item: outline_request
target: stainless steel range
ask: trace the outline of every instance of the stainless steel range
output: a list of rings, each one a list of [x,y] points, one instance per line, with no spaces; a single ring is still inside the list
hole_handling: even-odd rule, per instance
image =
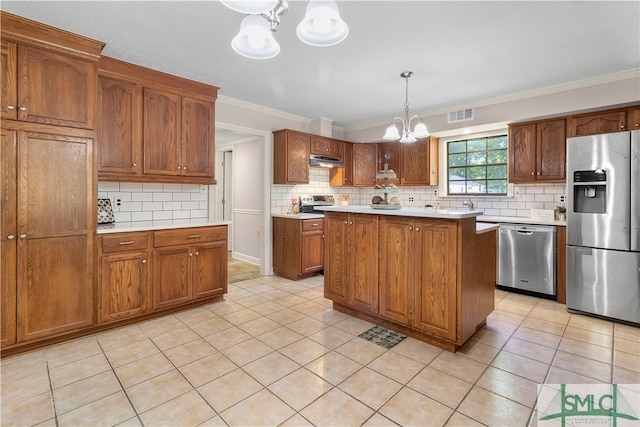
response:
[[[301,195],[299,198],[299,207],[300,213],[311,213],[324,214],[324,211],[315,210],[315,206],[331,206],[335,204],[334,197],[333,195]]]

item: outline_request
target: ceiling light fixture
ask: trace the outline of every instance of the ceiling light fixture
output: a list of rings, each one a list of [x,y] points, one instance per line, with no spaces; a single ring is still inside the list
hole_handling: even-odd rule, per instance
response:
[[[416,142],[418,138],[425,138],[429,136],[429,133],[426,125],[418,115],[409,116],[409,110],[408,93],[409,89],[408,80],[414,73],[410,71],[405,71],[399,75],[406,80],[406,90],[404,118],[398,117],[393,118],[383,137],[384,140],[398,140],[402,143],[409,143]],[[399,119],[402,122],[403,128],[401,136],[394,122]],[[412,119],[419,119],[413,131],[410,130]]]
[[[280,22],[280,17],[288,12],[288,3],[284,0],[247,1],[237,0],[220,0],[224,5],[235,11],[248,14],[242,21],[240,31],[232,41],[232,48],[240,55],[254,59],[267,59],[276,56],[280,50],[279,45],[271,33],[275,33]],[[340,17],[338,8],[334,0],[310,0],[304,18],[297,28],[297,34],[300,40],[309,45],[322,47],[335,45],[343,41],[348,36],[349,30],[347,25]]]

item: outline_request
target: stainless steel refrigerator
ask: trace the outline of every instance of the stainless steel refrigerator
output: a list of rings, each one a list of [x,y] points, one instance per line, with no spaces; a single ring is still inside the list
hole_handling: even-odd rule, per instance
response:
[[[633,323],[640,324],[640,130],[567,139],[567,305],[569,309],[585,312]]]

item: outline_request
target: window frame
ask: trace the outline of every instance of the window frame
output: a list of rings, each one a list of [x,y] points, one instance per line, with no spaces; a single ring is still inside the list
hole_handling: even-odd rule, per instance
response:
[[[439,197],[464,198],[498,198],[513,197],[513,184],[508,181],[508,128],[504,127],[483,132],[464,134],[457,134],[449,136],[444,136],[439,138],[439,161],[440,167],[439,173],[441,178],[438,187]],[[507,136],[507,160],[505,164],[507,167],[505,180],[506,182],[506,193],[461,193],[449,194],[449,172],[448,143],[451,142],[495,137],[496,136]]]

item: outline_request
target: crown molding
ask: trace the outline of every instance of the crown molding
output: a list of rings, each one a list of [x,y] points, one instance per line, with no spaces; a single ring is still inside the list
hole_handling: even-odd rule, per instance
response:
[[[264,114],[298,122],[308,125],[311,121],[311,119],[278,110],[241,100],[224,96],[225,95],[218,95],[216,103],[220,103],[241,108],[252,111]]]
[[[509,94],[470,102],[415,113],[425,118],[434,116],[468,108],[475,108],[482,107],[546,95],[605,84],[628,79],[640,79],[640,69],[635,68],[629,70],[618,72],[596,77],[584,79],[566,83],[548,86],[531,90],[516,92]],[[353,132],[388,125],[389,121],[378,121],[347,128],[345,128],[344,132]]]

